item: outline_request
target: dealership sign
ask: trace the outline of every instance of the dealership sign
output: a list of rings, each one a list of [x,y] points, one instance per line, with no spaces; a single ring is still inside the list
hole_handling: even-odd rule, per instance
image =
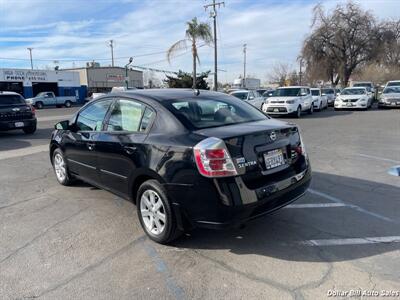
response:
[[[16,81],[33,82],[31,81],[38,82],[43,82],[47,81],[47,73],[43,71],[35,71],[15,70],[4,70],[3,73],[3,80],[6,81]]]

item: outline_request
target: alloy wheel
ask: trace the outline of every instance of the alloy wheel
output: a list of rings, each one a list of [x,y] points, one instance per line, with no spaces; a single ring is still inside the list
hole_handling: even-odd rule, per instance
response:
[[[154,235],[160,235],[164,230],[166,226],[166,215],[165,208],[160,196],[155,191],[151,190],[147,190],[141,195],[140,203],[141,217],[146,228],[148,232]]]
[[[64,159],[62,155],[58,153],[54,156],[54,168],[56,173],[57,179],[61,182],[63,182],[66,178],[66,168]]]

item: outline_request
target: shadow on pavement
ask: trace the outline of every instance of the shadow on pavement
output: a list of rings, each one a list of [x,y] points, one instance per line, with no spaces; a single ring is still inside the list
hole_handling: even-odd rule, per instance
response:
[[[202,229],[195,229],[188,235],[177,240],[173,246],[180,248],[211,250],[228,250],[232,253],[240,255],[258,255],[272,257],[284,260],[294,261],[319,262],[346,261],[364,257],[368,257],[400,249],[400,243],[390,243],[326,246],[310,246],[310,240],[338,239],[400,236],[400,220],[395,224],[358,211],[350,207],[336,207],[334,208],[282,209],[274,213],[249,222],[244,228],[218,231]],[[352,178],[316,172],[314,178],[321,181],[329,180],[331,182],[346,182],[348,187],[340,186],[341,191],[348,189],[357,191],[343,199],[347,204],[358,205],[366,209],[361,203],[354,204],[352,199],[363,201],[361,197],[366,197],[365,194],[369,194],[367,210],[384,215],[381,207],[388,207],[386,217],[391,215],[389,210],[393,207],[398,207],[400,202],[399,189],[394,186],[380,184],[381,191],[387,190],[386,195],[381,192],[374,193],[364,188],[378,185],[378,183]],[[295,203],[333,203],[330,201],[307,193],[303,198]],[[376,206],[380,208],[375,211],[370,207],[374,201]]]
[[[0,132],[0,151],[14,150],[19,149],[25,148],[33,146],[31,141],[40,140],[45,140],[50,141],[51,134],[54,129],[52,128],[38,128],[34,134],[26,134],[21,130],[15,130],[3,132]]]

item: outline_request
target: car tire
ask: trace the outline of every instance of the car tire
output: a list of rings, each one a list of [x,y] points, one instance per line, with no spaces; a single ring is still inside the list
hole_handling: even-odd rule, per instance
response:
[[[44,106],[42,102],[38,101],[40,102],[36,102],[35,107],[38,109],[43,109],[43,105]]]
[[[312,103],[308,111],[308,114],[311,114],[309,115],[313,114],[314,110],[314,107]]]
[[[66,101],[64,104],[64,105],[66,108],[70,108],[72,106],[72,102],[70,101]]]
[[[301,114],[302,110],[301,112],[301,106],[298,106],[298,107],[295,113],[295,117],[299,119],[300,117],[301,119]]]
[[[137,201],[136,199],[138,217],[143,229],[149,238],[154,241],[161,244],[166,244],[176,239],[182,233],[177,227],[177,221],[173,211],[172,206],[168,198],[165,190],[157,180],[147,180],[139,188],[137,194]]]
[[[55,149],[52,155],[52,163],[53,167],[56,177],[57,181],[62,185],[67,186],[72,184],[74,180],[73,179],[68,170],[67,160],[66,159],[64,153],[60,150],[62,149],[56,148],[58,149]]]
[[[36,131],[37,127],[36,125],[34,125],[27,127],[23,128],[24,133],[27,134],[32,134]]]

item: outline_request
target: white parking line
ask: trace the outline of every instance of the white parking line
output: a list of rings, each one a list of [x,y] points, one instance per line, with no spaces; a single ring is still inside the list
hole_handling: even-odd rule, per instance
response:
[[[70,118],[71,118],[72,115],[62,115],[58,116],[53,116],[43,117],[39,117],[36,119],[40,122],[51,121],[63,120],[66,120]]]
[[[340,199],[324,193],[312,189],[308,189],[308,192],[315,195],[323,197],[336,203],[346,204],[349,207],[358,211],[374,217],[391,223],[396,223],[396,224],[400,223],[400,222],[384,216],[367,210],[356,205],[351,204],[347,204],[342,200]]]
[[[372,244],[385,243],[399,243],[400,241],[400,236],[388,236],[384,237],[377,237],[355,238],[333,239],[329,239],[309,240],[300,242],[300,244],[311,246],[331,246],[354,245]]]
[[[396,163],[400,163],[400,161],[391,159],[385,158],[374,156],[363,154],[360,153],[357,155],[363,157],[368,158],[372,158],[372,159],[384,161]]]
[[[310,204],[292,204],[285,207],[286,208],[323,208],[338,207],[342,207],[349,206],[344,203],[312,203]]]
[[[19,157],[25,156],[42,152],[45,152],[49,150],[49,145],[48,144],[44,145],[43,145],[28,147],[20,149],[12,150],[1,151],[0,154],[0,160],[2,160]]]

